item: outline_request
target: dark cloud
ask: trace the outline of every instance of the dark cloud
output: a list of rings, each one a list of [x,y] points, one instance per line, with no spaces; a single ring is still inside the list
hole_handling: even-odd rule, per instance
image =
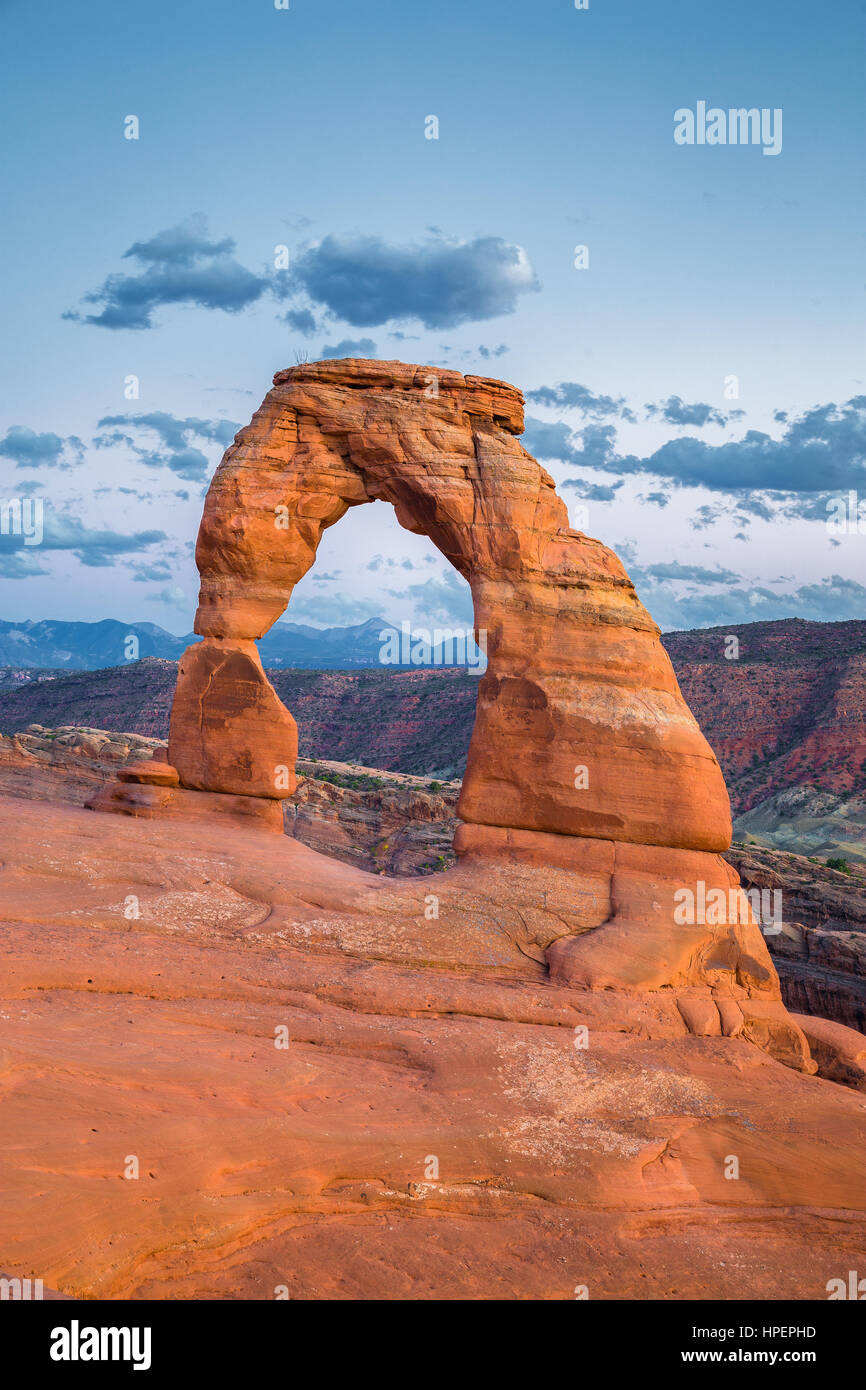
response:
[[[307,338],[318,331],[316,319],[309,309],[288,310],[282,317],[284,321],[292,328]]]
[[[610,470],[616,458],[616,426],[600,424],[587,425],[581,430],[575,431],[562,422],[545,422],[528,416],[525,423],[524,446],[537,458],[547,460],[554,459],[585,468]],[[571,479],[562,485],[570,485]]]
[[[552,387],[544,386],[526,392],[526,399],[536,404],[545,406],[580,410],[585,414],[598,419],[612,417],[622,418],[633,422],[636,418],[623,397],[615,398],[605,394],[597,395],[584,385],[574,382],[561,382]]]
[[[568,463],[579,462],[580,446],[579,435],[563,422],[546,422],[527,415],[522,442],[525,448],[538,459],[549,460],[558,460]]]
[[[49,574],[50,570],[41,565],[31,549],[6,549],[2,543],[7,539],[3,536],[0,540],[0,578],[11,580],[22,580]]]
[[[538,457],[615,472],[621,475],[648,474],[670,479],[675,485],[701,487],[728,493],[774,492],[788,495],[843,491],[866,486],[866,397],[860,395],[841,405],[831,404],[815,408],[787,421],[781,440],[751,429],[741,439],[714,446],[690,436],[667,441],[650,456],[619,455],[615,450],[612,427],[588,426],[576,432],[561,422],[553,424],[530,419],[526,423],[525,446]],[[753,510],[762,503],[752,501]]]
[[[392,245],[373,235],[344,238],[331,235],[302,253],[288,274],[295,292],[306,294],[312,302],[325,308],[331,315],[356,327],[372,327],[392,321],[418,320],[429,329],[446,328],[514,312],[519,295],[539,288],[536,276],[523,249],[492,235],[464,243],[437,237],[415,245]]]
[[[692,516],[692,525],[694,530],[706,529],[715,524],[719,518],[728,514],[730,508],[726,502],[719,502],[712,504],[705,504],[696,509]]]
[[[161,231],[148,240],[134,242],[122,256],[136,264],[134,271],[109,274],[100,287],[84,296],[84,304],[98,306],[98,311],[87,313],[71,310],[62,317],[110,329],[151,329],[155,310],[163,305],[184,304],[236,313],[268,294],[281,301],[305,296],[329,315],[357,327],[417,319],[428,328],[452,327],[514,312],[519,295],[540,288],[524,250],[495,236],[460,242],[437,235],[420,244],[393,245],[376,236],[328,237],[300,252],[291,269],[268,274],[249,270],[236,259],[233,238],[210,239],[205,218],[199,214],[174,227]],[[304,304],[290,309],[281,317],[291,328],[307,337],[318,330],[313,310]],[[482,355],[496,356],[507,349],[480,349]]]
[[[148,241],[134,243],[124,254],[124,259],[133,258],[146,263],[161,264],[188,265],[197,259],[218,257],[230,254],[236,249],[236,243],[230,237],[218,242],[208,241],[206,219],[200,214],[192,217],[185,223],[158,233]]]
[[[740,512],[757,517],[762,520],[772,520],[777,514],[778,508],[759,495],[748,496],[740,495],[737,499],[737,508]]]
[[[104,567],[113,565],[116,557],[137,552],[168,539],[166,533],[160,530],[150,530],[124,534],[109,530],[91,530],[83,525],[78,519],[58,517],[53,525],[47,523],[43,548],[71,550],[82,563],[91,567]]]
[[[732,571],[718,568],[714,569],[673,561],[654,564],[643,568],[642,574],[658,580],[667,580],[705,584],[729,584],[739,582],[740,576]]]
[[[377,351],[377,346],[375,342],[368,338],[354,339],[343,339],[335,345],[323,345],[320,351],[320,359],[335,359],[355,357],[366,358],[375,358]]]
[[[267,277],[251,272],[234,258],[235,243],[230,237],[216,242],[208,238],[206,218],[197,214],[184,223],[158,233],[148,241],[134,242],[122,256],[137,261],[140,268],[132,274],[116,273],[108,276],[100,287],[84,296],[84,303],[101,306],[99,313],[82,314],[70,310],[62,317],[110,329],[148,329],[154,326],[152,314],[161,305],[184,304],[236,313],[260,298],[274,284]]]
[[[400,568],[406,570],[413,571],[421,567],[407,557],[400,561],[392,556],[386,557],[378,553],[365,567],[369,571],[376,572],[386,569],[392,570]]]
[[[225,450],[241,427],[234,421],[201,419],[196,417],[178,418],[166,412],[149,413],[105,416],[98,423],[98,428],[107,431],[94,439],[95,447],[102,448],[123,445],[131,449],[138,459],[148,467],[169,469],[180,477],[190,481],[202,481],[212,470],[212,461],[191,442],[196,439],[219,445]],[[162,447],[147,448],[128,433],[130,430],[156,433]]]
[[[648,416],[658,416],[667,423],[677,426],[686,426],[703,427],[710,423],[722,427],[728,423],[729,418],[736,417],[744,413],[738,410],[729,415],[705,403],[686,404],[679,396],[672,395],[664,402],[653,404],[646,404],[645,409]]]
[[[785,499],[781,507],[776,509],[772,515],[780,515],[790,519],[813,520],[818,520],[826,522],[831,514],[830,499],[839,494],[816,493],[799,496],[792,496]]]
[[[172,578],[173,572],[169,564],[164,559],[148,564],[131,566],[134,582],[148,582],[168,580]]]
[[[0,455],[15,459],[19,468],[57,467],[67,469],[82,462],[84,455],[84,445],[77,436],[62,437],[50,432],[38,433],[24,426],[16,425],[9,428],[4,438],[0,440]]]
[[[669,495],[660,491],[652,491],[638,498],[641,502],[653,504],[663,508],[669,504]]]
[[[45,551],[70,551],[84,564],[90,567],[106,567],[114,564],[116,557],[141,551],[168,538],[164,531],[152,530],[123,534],[109,530],[90,530],[79,519],[46,507],[44,515],[42,540],[32,550]],[[13,567],[37,563],[20,535],[0,533],[0,556]],[[6,577],[26,577],[11,574],[6,570]],[[45,573],[39,569],[30,573]]]
[[[480,356],[485,359],[496,358],[506,354],[509,350],[508,346],[503,343],[494,348],[491,348],[480,344],[477,351]]]
[[[574,489],[583,500],[607,502],[614,500],[617,492],[623,485],[622,480],[609,485],[591,483],[581,479],[569,479],[564,482],[562,486]]]

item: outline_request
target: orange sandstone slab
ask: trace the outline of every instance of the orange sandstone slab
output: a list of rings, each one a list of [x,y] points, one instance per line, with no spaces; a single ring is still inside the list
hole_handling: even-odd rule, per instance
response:
[[[175,787],[179,785],[179,775],[177,769],[163,760],[150,759],[127,764],[116,772],[119,781],[157,786]]]

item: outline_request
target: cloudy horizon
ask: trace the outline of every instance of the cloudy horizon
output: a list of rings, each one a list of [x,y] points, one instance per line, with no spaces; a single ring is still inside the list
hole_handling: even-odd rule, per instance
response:
[[[685,0],[665,6],[665,24],[634,1],[616,23],[601,5],[581,13],[553,3],[517,11],[503,27],[491,0],[412,14],[389,0],[364,13],[339,0],[328,9],[252,10],[230,0],[193,0],[180,18],[161,0],[145,19],[96,0],[86,17],[58,11],[43,34],[39,15],[12,3],[1,19],[17,60],[3,97],[12,139],[4,409],[0,421],[0,498],[44,499],[42,544],[0,533],[0,612],[5,619],[152,621],[178,635],[192,629],[197,587],[193,551],[204,492],[222,452],[268,391],[273,373],[295,361],[350,356],[393,358],[508,379],[526,394],[525,445],[552,474],[574,525],[616,549],[663,630],[791,617],[833,621],[864,615],[866,528],[827,526],[839,498],[866,498],[866,388],[861,367],[863,283],[857,275],[862,195],[848,137],[860,103],[853,37],[859,9],[846,1],[829,14],[771,0],[759,29],[745,0],[726,7],[724,24],[697,23]],[[469,589],[427,539],[404,532],[384,504],[355,509],[324,537],[316,564],[295,591],[286,619],[324,628],[379,616],[429,627],[470,621]],[[673,138],[673,115],[713,88],[721,105],[785,109],[785,147],[771,160],[752,147],[680,147]],[[499,73],[521,71],[519,104],[500,89]],[[352,56],[361,40],[370,58],[361,74]],[[327,53],[329,100],[316,86]],[[672,59],[669,32],[688,35]],[[57,81],[46,98],[45,64]]]

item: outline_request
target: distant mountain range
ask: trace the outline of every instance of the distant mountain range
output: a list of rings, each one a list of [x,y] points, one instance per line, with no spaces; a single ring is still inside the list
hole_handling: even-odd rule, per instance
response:
[[[108,619],[97,622],[29,621],[18,623],[0,621],[0,667],[75,670],[95,670],[115,667],[150,657],[176,661],[190,644],[200,639],[193,632],[179,637],[150,622],[128,624]],[[278,622],[258,643],[264,666],[273,669],[334,669],[467,666],[478,669],[480,654],[472,641],[467,652],[460,642],[431,644],[437,633],[432,632],[430,652],[421,652],[421,661],[410,661],[410,643],[399,627],[379,617],[357,625],[321,629],[289,622]],[[382,661],[383,646],[389,660]],[[383,631],[392,637],[383,639]]]
[[[192,638],[177,637],[153,623],[126,624],[108,619],[98,622],[70,622],[47,620],[36,622],[0,622],[0,666],[57,668],[69,670],[91,670],[122,665],[130,660],[129,650],[137,651],[138,659],[152,656],[176,660]],[[137,648],[129,642],[130,637],[136,640]]]

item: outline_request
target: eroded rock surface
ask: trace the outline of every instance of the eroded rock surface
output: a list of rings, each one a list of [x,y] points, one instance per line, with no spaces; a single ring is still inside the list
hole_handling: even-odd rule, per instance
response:
[[[586,861],[579,882],[566,863],[536,864],[518,838],[510,854],[474,867],[471,854],[442,876],[392,880],[326,858],[295,841],[210,817],[187,822],[102,815],[74,807],[0,797],[0,1029],[4,1118],[0,1133],[0,1243],[10,1276],[36,1275],[66,1295],[112,1298],[273,1298],[281,1285],[295,1298],[572,1298],[586,1284],[591,1298],[823,1299],[828,1281],[856,1267],[866,1239],[866,1098],[855,1089],[783,1066],[733,1028],[688,1026],[676,991],[585,990],[550,979],[545,951],[563,932],[588,931],[608,913],[608,873]],[[729,1181],[730,1155],[738,1158],[739,1179]]]
[[[337,761],[300,759],[296,791],[282,803],[283,831],[319,852],[367,870],[388,875],[436,874],[452,866],[459,782],[440,782]],[[724,856],[747,889],[781,896],[781,931],[766,937],[786,1005],[795,1012],[827,1019],[866,1032],[866,876],[856,863],[847,874],[802,856],[735,843]],[[0,793],[79,805],[104,803],[100,794],[107,783],[132,775],[158,785],[172,779],[161,772],[166,746],[160,740],[85,728],[47,729],[34,725],[31,732],[0,740]],[[239,811],[238,799],[198,795],[190,798],[198,816]],[[129,789],[117,788],[127,811]],[[136,814],[142,814],[143,800],[136,804]],[[142,756],[155,760],[142,765]]]
[[[180,660],[169,734],[169,762],[179,770],[183,786],[197,790],[282,799],[294,791],[297,753],[297,727],[264,673],[255,642],[211,640],[189,647]]]
[[[274,388],[223,458],[209,489],[197,544],[201,587],[196,629],[206,640],[182,661],[168,752],[186,786],[244,793],[248,777],[226,773],[221,760],[230,748],[215,726],[202,746],[201,700],[231,704],[229,651],[242,653],[282,615],[296,583],[312,565],[322,532],[355,506],[378,499],[392,502],[401,525],[426,535],[472,585],[477,630],[485,632],[489,668],[481,683],[459,814],[468,822],[717,852],[730,842],[730,812],[719,766],[683,699],[655,624],[641,605],[618,558],[600,543],[572,530],[552,479],[515,438],[523,429],[522,395],[502,382],[394,362],[337,361],[301,366],[276,374]],[[232,728],[230,758],[249,761],[253,785],[273,784],[274,758],[260,747],[251,724]]]
[[[370,871],[395,875],[440,872],[454,864],[452,844],[458,824],[456,809],[460,783],[424,783],[415,778],[336,763],[313,763],[301,760],[298,765],[299,779],[294,795],[283,803],[285,831],[313,849]]]
[[[155,752],[164,755],[166,745],[164,741],[135,734],[122,734],[105,730],[71,726],[47,728],[40,724],[31,724],[26,731],[7,737],[0,736],[0,794],[82,805],[115,777],[118,769],[129,763],[151,758]]]
[[[182,789],[161,798],[167,815],[187,789],[274,799],[292,792],[296,728],[264,675],[253,644],[285,610],[295,584],[312,565],[322,533],[350,508],[376,499],[390,501],[402,526],[428,536],[472,586],[477,638],[488,654],[488,670],[479,685],[476,719],[458,806],[457,852],[483,874],[495,863],[562,864],[580,897],[586,873],[598,874],[603,914],[586,931],[565,931],[545,943],[550,976],[575,988],[679,991],[682,1017],[699,1034],[739,1032],[801,1070],[815,1070],[804,1038],[786,1014],[764,942],[752,916],[677,918],[674,904],[683,885],[724,898],[737,879],[716,853],[730,842],[730,808],[718,764],[681,695],[670,661],[618,558],[600,543],[572,530],[552,479],[516,440],[523,428],[522,395],[504,382],[390,362],[342,361],[301,366],[278,374],[261,408],[227,451],[208,491],[195,555],[202,579],[196,629],[204,638],[181,659],[169,738],[169,762],[178,769]],[[98,807],[135,812],[143,797],[149,814],[156,792],[151,788],[102,794]]]

